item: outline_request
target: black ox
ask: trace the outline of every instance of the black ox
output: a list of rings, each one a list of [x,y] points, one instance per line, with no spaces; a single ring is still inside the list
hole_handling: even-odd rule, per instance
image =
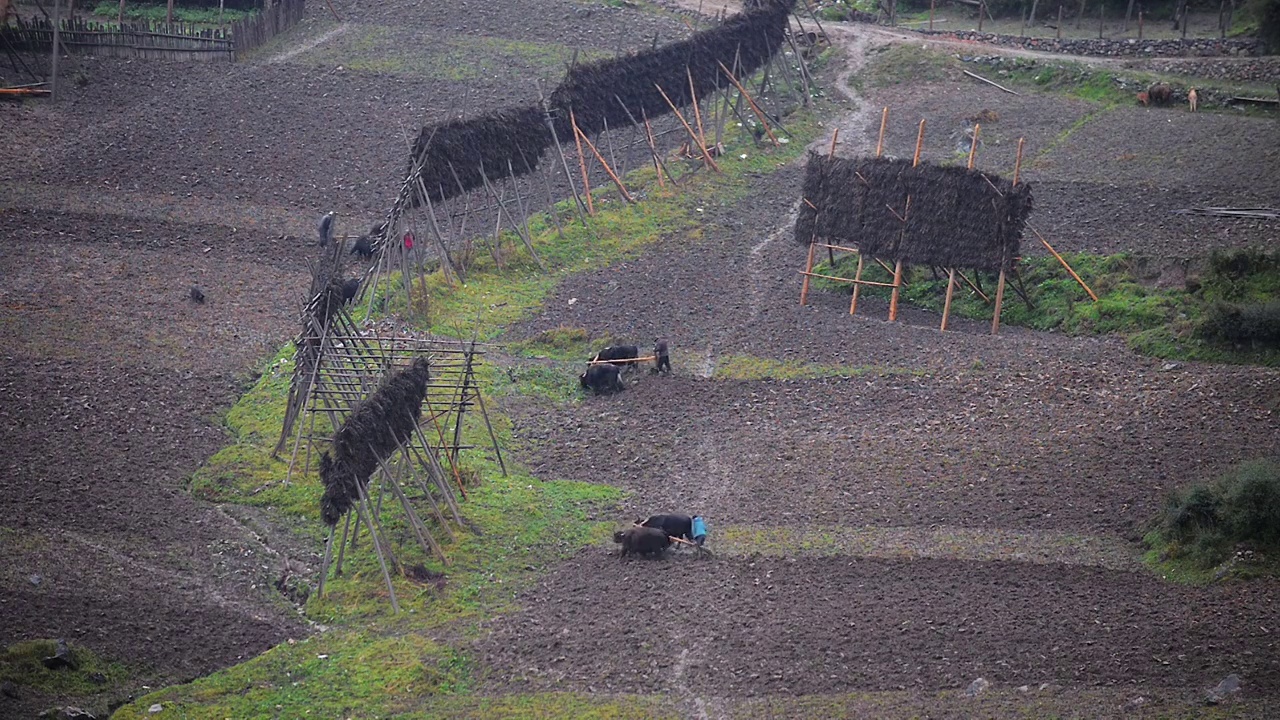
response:
[[[611,364],[604,364],[600,365],[591,365],[579,378],[581,386],[597,394],[609,394],[622,391],[625,387],[621,380],[621,372],[618,366]]]
[[[666,533],[658,529],[639,526],[635,526],[623,531],[614,532],[614,542],[622,545],[620,557],[625,557],[629,554],[637,554],[647,556],[660,556],[673,541]]]

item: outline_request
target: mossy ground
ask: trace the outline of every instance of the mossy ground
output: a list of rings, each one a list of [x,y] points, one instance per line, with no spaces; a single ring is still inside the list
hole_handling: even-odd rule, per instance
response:
[[[58,643],[54,638],[16,643],[0,651],[0,684],[10,683],[23,689],[22,692],[57,698],[65,703],[103,712],[112,698],[118,695],[118,688],[126,683],[136,670],[118,662],[111,662],[98,657],[88,649],[73,643],[68,644],[73,666],[49,670],[41,660],[56,655]]]
[[[1213,256],[1199,281],[1180,287],[1156,287],[1140,278],[1138,260],[1127,254],[1107,256],[1073,253],[1063,255],[1071,267],[1098,296],[1096,303],[1058,261],[1051,257],[1024,258],[1017,266],[1017,275],[1008,280],[1000,323],[1072,334],[1123,334],[1135,351],[1160,358],[1280,366],[1280,349],[1229,347],[1202,340],[1196,331],[1215,302],[1260,303],[1280,295],[1280,261],[1271,255],[1254,251],[1239,251]],[[976,290],[958,276],[951,313],[966,318],[987,319],[992,316],[997,279],[989,274],[964,271]],[[906,272],[902,301],[940,312],[945,302],[947,277],[928,268],[917,267]],[[833,267],[825,260],[816,265],[815,273],[850,278],[856,274],[856,261],[852,255],[839,257]],[[878,282],[892,282],[891,274],[877,264],[866,263],[862,279]],[[850,285],[817,278],[810,287],[837,292],[851,292]],[[862,294],[888,298],[890,289],[865,285]]]

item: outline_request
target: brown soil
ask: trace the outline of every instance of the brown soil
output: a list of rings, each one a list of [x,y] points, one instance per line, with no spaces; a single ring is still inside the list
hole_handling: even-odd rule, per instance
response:
[[[197,503],[183,490],[187,476],[229,439],[219,420],[259,363],[294,332],[316,215],[335,208],[353,233],[386,212],[404,165],[405,138],[423,123],[470,112],[537,99],[527,76],[548,73],[545,61],[451,81],[440,73],[352,70],[350,58],[377,59],[358,43],[380,22],[401,27],[406,16],[424,30],[393,33],[395,54],[477,34],[614,52],[683,36],[684,24],[659,14],[554,0],[474,4],[336,3],[349,29],[328,20],[322,5],[281,46],[317,45],[292,56],[269,50],[241,65],[179,65],[82,58],[73,63],[89,80],[58,104],[0,105],[8,162],[0,163],[0,345],[4,346],[1,497],[0,645],[35,637],[67,637],[139,669],[137,685],[166,683],[208,673],[309,629],[270,587],[285,561],[313,570],[316,547],[258,513]],[[558,407],[513,403],[521,459],[541,476],[613,482],[632,491],[618,520],[658,510],[702,510],[715,527],[865,526],[1049,530],[1098,538],[1126,549],[1167,488],[1276,447],[1280,382],[1274,370],[1166,364],[1132,356],[1117,339],[1067,338],[967,322],[940,336],[935,315],[907,309],[902,323],[886,324],[884,303],[870,299],[850,318],[845,297],[818,293],[808,308],[796,304],[802,252],[789,235],[800,170],[794,166],[762,180],[745,202],[708,211],[703,245],[669,240],[634,260],[567,280],[542,313],[511,332],[517,339],[564,323],[642,342],[663,333],[675,343],[675,377],[641,377],[626,394]],[[911,689],[923,694],[906,714],[947,715],[938,691],[962,688],[980,674],[1002,688],[1045,681],[1070,692],[1117,687],[1194,704],[1226,672],[1239,673],[1247,702],[1273,700],[1280,688],[1275,580],[1186,590],[1139,571],[1003,560],[820,558],[798,553],[621,563],[597,546],[558,566],[474,647],[494,693],[549,688],[594,692],[670,692],[705,717],[703,701]],[[906,154],[919,116],[939,132],[925,158],[947,157],[962,117],[986,106],[1001,112],[980,162],[1007,171],[1017,136],[1029,137],[1028,179],[1038,184],[1036,221],[1062,249],[1124,250],[1179,257],[1272,237],[1275,227],[1167,215],[1175,207],[1274,197],[1274,125],[1255,119],[1120,109],[1084,126],[1064,145],[1051,143],[1090,108],[1057,98],[1011,96],[956,82],[858,98],[859,109],[893,105],[892,154]],[[751,382],[707,380],[719,357],[741,354],[872,368],[850,379]],[[53,699],[0,697],[0,715],[30,716]],[[863,113],[843,136],[847,148],[866,147],[873,120]],[[1155,120],[1162,118],[1160,152],[1144,152]],[[204,306],[186,300],[191,283],[205,288]]]

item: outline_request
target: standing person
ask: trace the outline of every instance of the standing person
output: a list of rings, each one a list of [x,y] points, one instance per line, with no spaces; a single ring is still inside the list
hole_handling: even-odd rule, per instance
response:
[[[662,338],[655,338],[655,344],[653,353],[656,358],[654,372],[660,373],[662,372],[671,373],[671,366],[669,356],[669,345],[667,340]]]

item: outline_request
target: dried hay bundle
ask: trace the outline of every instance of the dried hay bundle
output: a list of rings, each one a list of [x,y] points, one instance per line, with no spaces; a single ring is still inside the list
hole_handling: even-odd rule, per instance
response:
[[[579,128],[586,134],[596,134],[610,128],[626,127],[644,115],[654,118],[670,112],[670,108],[655,85],[660,86],[677,108],[691,104],[689,74],[700,98],[728,84],[718,63],[732,69],[737,60],[740,76],[746,76],[766,64],[785,41],[784,33],[794,0],[765,0],[749,11],[732,16],[722,26],[698,33],[686,40],[634,55],[574,67],[551,96],[550,103],[556,112],[556,131],[559,137],[572,137],[570,114],[572,110]]]
[[[369,398],[355,407],[344,424],[334,435],[332,457],[328,451],[320,459],[320,473],[325,489],[320,502],[322,518],[327,525],[334,526],[360,497],[360,489],[366,486],[380,462],[394,453],[400,445],[410,440],[417,426],[430,375],[428,359],[418,356],[409,368],[389,376]]]
[[[913,263],[996,271],[1018,258],[1022,234],[1032,209],[1031,187],[1024,182],[1015,187],[1010,182],[995,175],[961,168],[922,164],[913,168],[908,160],[833,158],[811,152],[803,187],[804,198],[796,224],[796,239],[803,244],[820,237],[836,244],[852,245],[871,256]]]
[[[522,107],[503,110],[467,120],[454,120],[422,128],[411,153],[411,170],[420,163],[422,181],[432,202],[438,202],[484,186],[485,176],[491,182],[508,178],[509,167],[518,177],[534,171],[542,154],[552,141],[542,110],[536,107]],[[421,190],[415,186],[412,200],[415,207],[422,203]]]

